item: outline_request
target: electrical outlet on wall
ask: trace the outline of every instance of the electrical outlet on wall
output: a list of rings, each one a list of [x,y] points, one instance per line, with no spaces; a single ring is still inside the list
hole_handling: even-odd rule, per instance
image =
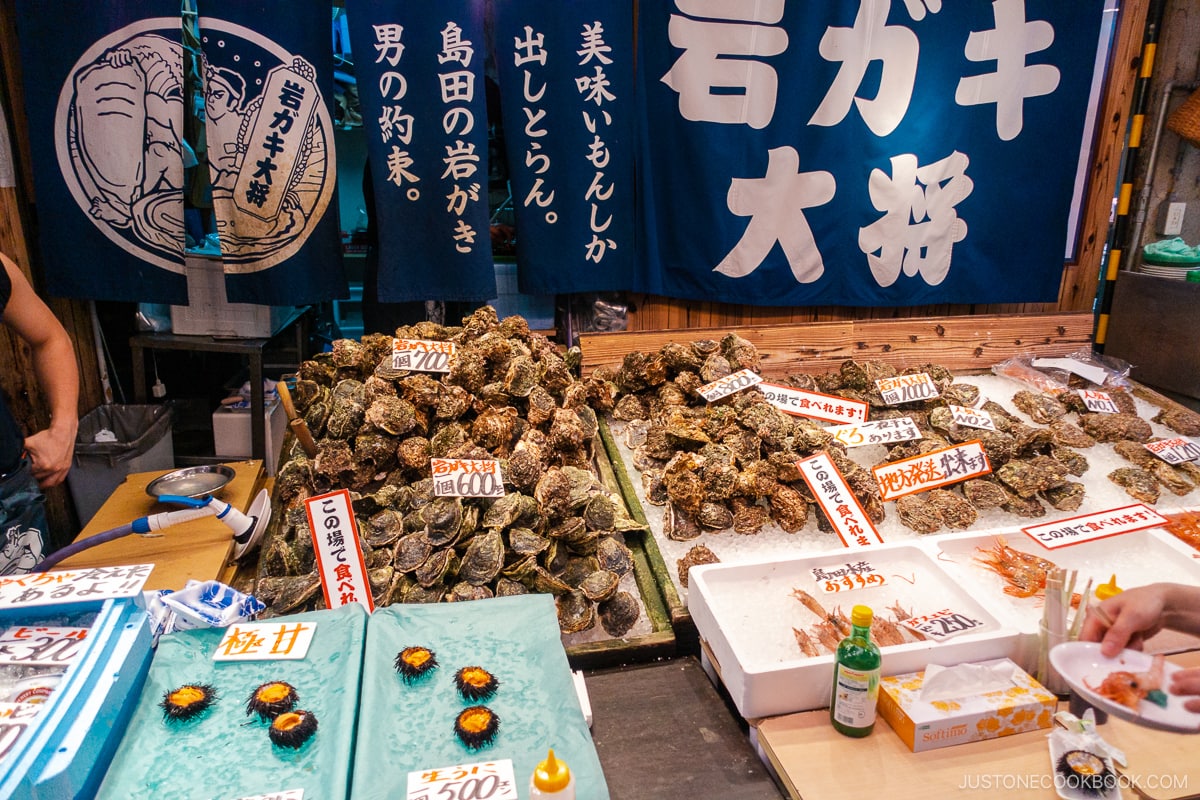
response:
[[[1186,203],[1182,202],[1168,202],[1166,213],[1163,220],[1162,234],[1168,236],[1177,236],[1182,232],[1184,216],[1186,208]]]

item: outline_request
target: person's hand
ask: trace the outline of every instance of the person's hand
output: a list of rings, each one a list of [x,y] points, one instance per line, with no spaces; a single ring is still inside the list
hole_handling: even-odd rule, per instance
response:
[[[75,431],[67,426],[53,426],[24,439],[24,446],[32,462],[32,471],[40,487],[46,488],[58,485],[65,479],[71,465],[75,441]]]
[[[1200,695],[1200,667],[1181,669],[1172,674],[1168,691],[1172,695]],[[1186,701],[1183,705],[1185,709],[1192,712],[1200,712],[1200,696]]]
[[[1101,655],[1110,658],[1116,656],[1123,648],[1142,649],[1144,641],[1160,631],[1163,626],[1167,589],[1161,583],[1127,590],[1100,603],[1097,610],[1089,610],[1080,633],[1080,640],[1101,642]],[[1196,679],[1200,687],[1200,673]],[[1112,623],[1107,625],[1105,617]]]

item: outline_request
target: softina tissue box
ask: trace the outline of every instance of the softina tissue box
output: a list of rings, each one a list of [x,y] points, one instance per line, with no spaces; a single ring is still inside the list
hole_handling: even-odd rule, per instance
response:
[[[946,688],[957,684],[964,687],[959,693],[950,688],[922,698],[927,671],[916,672],[881,678],[877,710],[913,752],[918,752],[1050,727],[1058,699],[1008,658],[945,669],[929,667],[932,677]],[[971,675],[983,675],[987,680],[973,681]],[[978,689],[967,688],[974,682]],[[944,674],[932,675],[935,670]]]

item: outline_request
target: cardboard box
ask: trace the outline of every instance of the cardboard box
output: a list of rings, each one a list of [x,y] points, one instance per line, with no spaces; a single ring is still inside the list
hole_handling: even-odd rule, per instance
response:
[[[924,671],[881,678],[877,707],[877,714],[886,720],[913,752],[918,752],[1051,727],[1058,699],[1008,658],[979,663],[988,666],[1004,663],[1013,666],[1013,684],[1009,689],[951,699],[929,702],[921,699]]]
[[[247,407],[232,409],[222,405],[212,415],[215,455],[222,458],[252,458],[250,411]],[[264,467],[268,475],[275,475],[286,429],[287,415],[276,397],[267,403],[264,415],[265,426],[264,437],[265,454]]]

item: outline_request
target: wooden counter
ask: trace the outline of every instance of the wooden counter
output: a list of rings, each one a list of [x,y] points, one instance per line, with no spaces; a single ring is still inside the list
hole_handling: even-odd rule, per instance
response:
[[[212,516],[171,526],[152,536],[130,535],[94,546],[63,561],[55,569],[80,568],[149,563],[155,566],[144,588],[150,590],[183,588],[189,579],[202,581],[216,579],[227,581],[232,570],[227,567],[232,548],[232,530]],[[172,470],[130,474],[102,506],[75,540],[80,541],[147,515],[180,508],[160,503],[146,493],[145,488],[152,480]],[[261,460],[228,463],[235,472],[235,479],[215,494],[218,498],[245,512],[265,479]]]
[[[861,740],[840,736],[830,726],[827,709],[764,719],[756,726],[759,743],[790,797],[805,800],[839,800],[870,795],[895,800],[953,796],[984,797],[1000,793],[1007,799],[1056,797],[1045,729],[1043,730],[913,754],[885,722],[880,719],[871,735]],[[1122,783],[1123,796],[1171,800],[1200,797],[1200,735],[1177,734],[1140,727],[1111,717],[1098,730],[1106,742],[1124,751],[1128,765]],[[1200,666],[1200,651],[1168,657],[1183,666]]]

